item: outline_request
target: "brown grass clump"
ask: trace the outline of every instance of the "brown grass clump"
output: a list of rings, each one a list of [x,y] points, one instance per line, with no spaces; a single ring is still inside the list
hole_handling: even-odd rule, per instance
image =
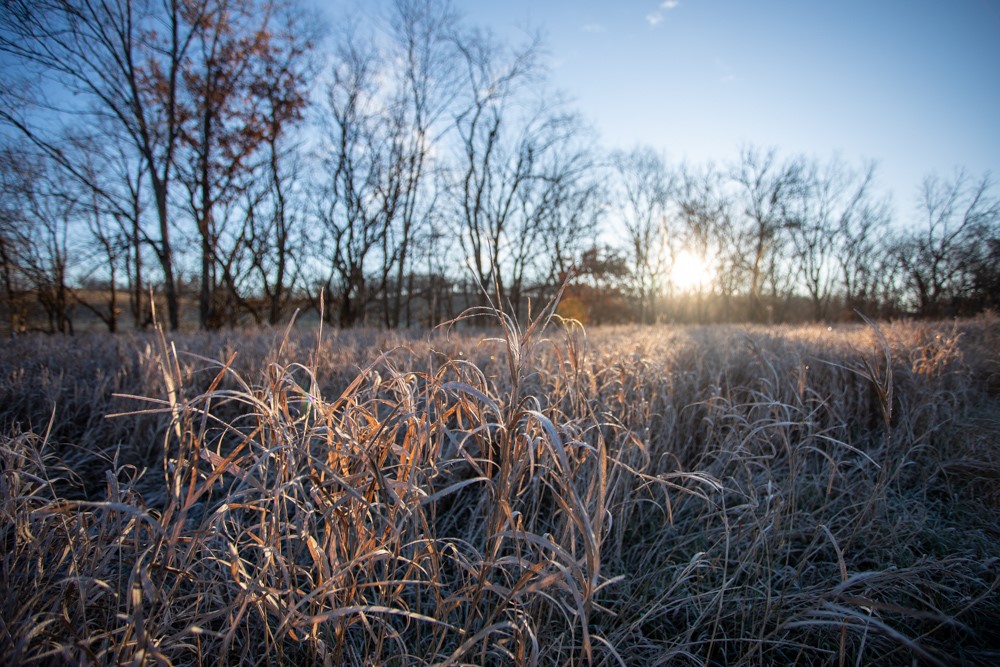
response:
[[[1000,537],[995,518],[1000,507],[997,404],[991,377],[999,357],[995,317],[944,325],[770,328],[723,327],[582,329],[541,319],[523,325],[493,312],[499,331],[491,338],[457,326],[431,333],[269,331],[177,336],[17,340],[0,351],[0,411],[7,433],[0,438],[0,538],[0,662],[229,664],[765,664],[989,664],[1000,659]]]

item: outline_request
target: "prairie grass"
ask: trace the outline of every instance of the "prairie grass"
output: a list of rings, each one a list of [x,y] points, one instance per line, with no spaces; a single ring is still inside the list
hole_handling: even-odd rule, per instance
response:
[[[454,325],[431,332],[268,330],[205,334],[16,339],[0,347],[0,663],[409,665],[414,664],[993,664],[1000,660],[1000,398],[1000,321],[989,315],[960,323],[824,327],[629,327],[588,330],[566,323],[494,318],[489,330]]]

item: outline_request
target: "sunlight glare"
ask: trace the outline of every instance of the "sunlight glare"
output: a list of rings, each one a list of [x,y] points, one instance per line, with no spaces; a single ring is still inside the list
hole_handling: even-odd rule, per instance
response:
[[[713,278],[713,272],[712,268],[701,255],[689,250],[682,250],[676,257],[670,273],[670,278],[675,288],[681,291],[694,291],[699,290],[707,286]]]

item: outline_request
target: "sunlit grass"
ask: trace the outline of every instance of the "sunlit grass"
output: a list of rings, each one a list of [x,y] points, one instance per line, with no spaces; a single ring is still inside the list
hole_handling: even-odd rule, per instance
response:
[[[277,331],[108,338],[18,339],[0,351],[4,435],[0,441],[2,533],[0,662],[423,664],[936,664],[988,664],[998,659],[1000,467],[996,397],[1000,324],[989,316],[957,325],[901,324],[841,327],[582,328],[493,318],[488,331],[451,328],[424,333]]]

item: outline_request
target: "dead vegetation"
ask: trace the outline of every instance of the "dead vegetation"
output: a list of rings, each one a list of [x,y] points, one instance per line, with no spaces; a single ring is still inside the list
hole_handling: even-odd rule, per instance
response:
[[[1000,459],[995,391],[1000,323],[986,316],[959,324],[776,328],[723,327],[582,329],[566,324],[496,320],[491,334],[456,328],[417,334],[301,330],[155,336],[19,338],[0,349],[3,436],[0,440],[0,663],[175,664],[790,664],[990,664],[1000,659],[996,628],[1000,623]]]

